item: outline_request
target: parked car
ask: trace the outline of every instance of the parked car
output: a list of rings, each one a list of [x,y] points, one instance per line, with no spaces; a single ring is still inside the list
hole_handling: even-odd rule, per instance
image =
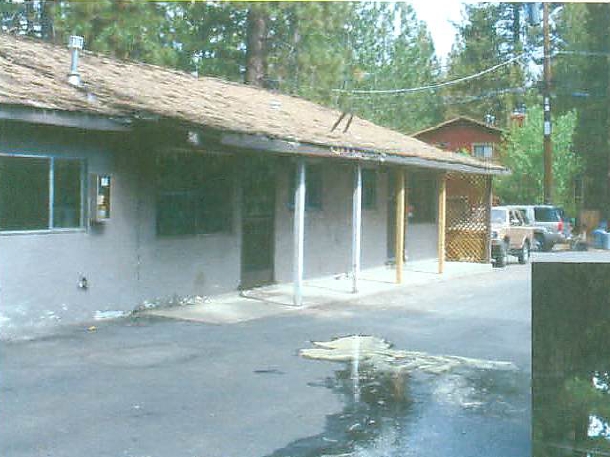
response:
[[[551,251],[554,245],[560,243],[565,243],[569,236],[566,232],[567,227],[562,217],[563,210],[555,206],[549,205],[508,205],[509,208],[521,210],[525,215],[528,224],[534,227],[534,238],[535,244],[533,245],[536,250],[547,251]]]
[[[491,214],[491,249],[492,259],[496,267],[503,267],[507,265],[509,255],[517,256],[520,264],[524,264],[528,262],[530,258],[530,252],[534,238],[534,231],[532,227],[527,224],[523,212],[515,208],[511,208],[503,206],[492,207]]]

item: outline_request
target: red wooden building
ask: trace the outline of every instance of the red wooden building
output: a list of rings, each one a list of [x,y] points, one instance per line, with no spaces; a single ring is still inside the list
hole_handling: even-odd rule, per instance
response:
[[[478,259],[490,260],[490,210],[493,200],[491,180],[483,180],[471,175],[461,174],[450,174],[446,181],[447,202],[446,213],[446,254],[449,261],[472,261]],[[491,163],[501,161],[504,130],[466,117],[458,117],[421,131],[414,133],[413,137],[446,151],[468,154]]]
[[[417,132],[411,135],[420,140],[444,150],[455,152],[464,152],[479,158],[494,161],[499,161],[502,139],[505,131],[499,128],[465,117],[459,117],[444,122],[433,127]]]

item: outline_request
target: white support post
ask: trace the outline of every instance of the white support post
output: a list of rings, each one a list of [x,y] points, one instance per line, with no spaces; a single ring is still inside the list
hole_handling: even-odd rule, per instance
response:
[[[359,162],[355,169],[353,196],[352,223],[352,276],[353,282],[352,293],[358,293],[358,281],[360,272],[361,252],[361,237],[362,215],[362,172],[361,165]]]
[[[294,262],[293,266],[294,276],[293,280],[294,284],[294,306],[302,306],[302,291],[304,255],[304,235],[305,203],[306,190],[305,179],[305,163],[304,159],[300,158],[297,163],[296,174],[296,180],[294,200]]]
[[[405,180],[404,171],[401,169],[396,169],[396,187],[395,191],[396,197],[396,206],[395,213],[396,213],[395,246],[396,283],[401,285],[403,278],[404,246],[405,240]]]

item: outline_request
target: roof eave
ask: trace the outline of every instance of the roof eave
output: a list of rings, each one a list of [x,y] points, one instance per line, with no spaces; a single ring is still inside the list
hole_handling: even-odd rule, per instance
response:
[[[255,150],[263,150],[286,155],[296,155],[318,157],[330,157],[351,160],[358,160],[403,166],[408,166],[454,172],[485,175],[510,175],[510,170],[500,167],[490,167],[482,162],[480,166],[473,164],[436,160],[412,156],[408,156],[390,152],[365,150],[354,148],[307,144],[301,142],[270,138],[263,135],[254,135],[242,133],[226,133],[221,136],[221,144],[232,147]]]
[[[131,128],[131,123],[129,119],[82,112],[59,110],[18,105],[0,104],[0,120],[9,120],[29,123],[67,127],[101,131],[129,131]]]
[[[464,116],[458,116],[460,117],[453,118],[440,123],[434,126],[415,132],[410,135],[415,138],[419,138],[420,136],[440,129],[451,125],[460,121],[464,121],[469,122],[478,126],[502,135],[508,133],[504,129],[497,127],[488,125],[484,123],[468,117]]]

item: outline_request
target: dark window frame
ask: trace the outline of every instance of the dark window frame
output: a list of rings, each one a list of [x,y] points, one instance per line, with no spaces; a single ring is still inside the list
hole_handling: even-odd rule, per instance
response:
[[[14,227],[8,228],[2,228],[3,223],[0,220],[0,234],[41,233],[75,231],[82,231],[86,229],[87,191],[87,184],[86,180],[87,170],[87,160],[81,157],[46,154],[26,153],[1,153],[0,155],[0,161],[4,159],[28,160],[39,160],[47,163],[47,177],[44,183],[49,187],[44,196],[46,203],[46,208],[45,223],[39,227],[19,228]],[[58,219],[59,209],[57,197],[61,193],[57,187],[58,168],[56,165],[61,162],[70,162],[78,164],[79,170],[79,177],[76,187],[78,191],[75,206],[77,207],[76,224],[72,225],[62,226],[58,224]],[[4,191],[0,186],[0,192]]]

